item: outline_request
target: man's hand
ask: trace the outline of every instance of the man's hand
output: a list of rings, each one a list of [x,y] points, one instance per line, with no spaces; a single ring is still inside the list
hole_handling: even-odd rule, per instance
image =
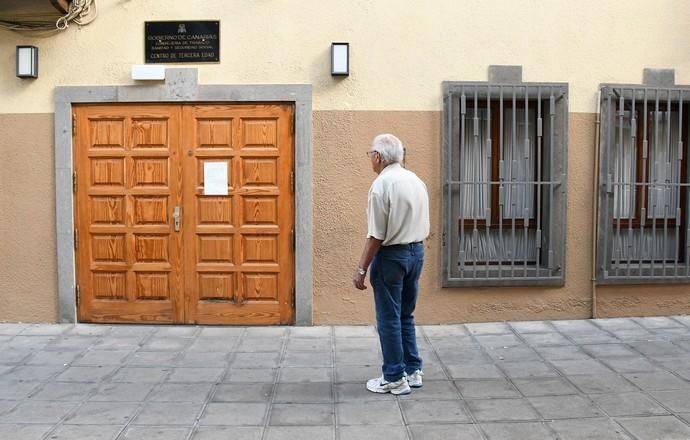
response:
[[[353,275],[352,280],[354,287],[360,290],[364,290],[368,288],[367,287],[365,283],[366,273],[365,274],[361,274],[359,270],[357,269]]]

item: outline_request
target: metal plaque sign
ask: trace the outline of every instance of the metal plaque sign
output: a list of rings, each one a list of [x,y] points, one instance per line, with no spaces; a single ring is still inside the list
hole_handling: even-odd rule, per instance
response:
[[[150,21],[145,23],[145,63],[216,62],[220,62],[219,41],[219,21]]]

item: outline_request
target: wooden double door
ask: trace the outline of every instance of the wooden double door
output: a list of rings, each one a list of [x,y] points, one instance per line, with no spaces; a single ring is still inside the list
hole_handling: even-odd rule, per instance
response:
[[[291,104],[129,105],[79,105],[74,107],[75,232],[77,263],[77,296],[79,321],[90,322],[237,324],[241,325],[290,324],[294,316],[294,120]]]

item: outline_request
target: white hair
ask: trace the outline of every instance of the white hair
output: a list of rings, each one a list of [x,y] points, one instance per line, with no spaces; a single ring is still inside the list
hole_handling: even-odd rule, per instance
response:
[[[404,157],[404,148],[402,142],[395,136],[391,134],[380,134],[373,139],[372,146],[372,151],[377,151],[380,155],[382,160],[387,163],[401,163]]]

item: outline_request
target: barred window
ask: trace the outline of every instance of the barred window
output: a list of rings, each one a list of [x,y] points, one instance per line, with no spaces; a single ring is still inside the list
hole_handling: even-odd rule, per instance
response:
[[[443,246],[444,286],[487,285],[562,285],[564,272],[566,185],[567,84],[504,84],[449,82],[444,84],[444,227]]]
[[[688,258],[688,227],[687,206],[688,167],[686,147],[688,134],[688,108],[683,103],[690,98],[690,88],[662,88],[639,86],[610,86],[602,86],[601,103],[598,240],[597,255],[597,281],[606,283],[690,282],[690,262]]]

